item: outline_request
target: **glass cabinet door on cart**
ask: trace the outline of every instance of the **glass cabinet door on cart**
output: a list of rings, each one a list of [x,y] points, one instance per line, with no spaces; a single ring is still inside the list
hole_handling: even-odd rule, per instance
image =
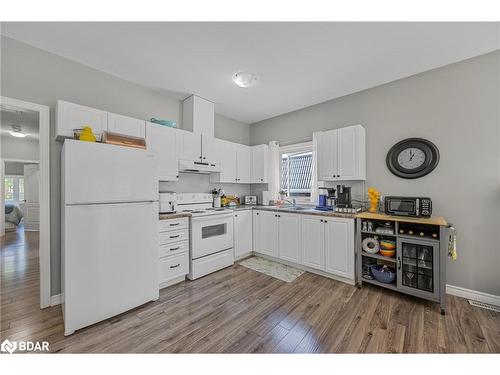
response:
[[[439,248],[438,244],[431,242],[419,240],[398,238],[397,254],[397,287],[408,293],[418,296],[433,297],[438,298],[439,294]]]

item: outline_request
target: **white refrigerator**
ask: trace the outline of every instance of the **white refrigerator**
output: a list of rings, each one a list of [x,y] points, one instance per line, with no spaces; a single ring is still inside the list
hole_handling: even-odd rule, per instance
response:
[[[62,185],[61,254],[63,309],[65,335],[71,334],[76,330],[93,324],[124,312],[152,300],[159,299],[158,277],[158,185],[153,157],[144,150],[105,144],[66,140],[62,149],[61,181]]]

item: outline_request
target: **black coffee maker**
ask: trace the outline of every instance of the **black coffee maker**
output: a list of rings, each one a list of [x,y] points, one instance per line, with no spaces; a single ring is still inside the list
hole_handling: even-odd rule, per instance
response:
[[[351,200],[351,187],[350,187],[343,185],[337,185],[337,198],[336,207],[343,208],[350,208],[352,207]]]

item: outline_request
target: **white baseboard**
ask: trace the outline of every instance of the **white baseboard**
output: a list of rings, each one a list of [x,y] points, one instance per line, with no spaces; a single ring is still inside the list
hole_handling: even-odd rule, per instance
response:
[[[500,296],[498,296],[486,293],[468,289],[446,284],[446,293],[452,295],[485,303],[497,306],[500,306]]]
[[[62,300],[62,294],[59,294],[51,296],[51,299],[50,306],[55,306],[61,304]]]

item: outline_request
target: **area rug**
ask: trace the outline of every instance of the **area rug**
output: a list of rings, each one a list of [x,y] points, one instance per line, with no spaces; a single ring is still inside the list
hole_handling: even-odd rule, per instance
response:
[[[250,269],[257,271],[286,282],[292,282],[298,277],[304,273],[304,271],[296,268],[265,259],[261,257],[254,256],[246,259],[242,260],[239,264]]]

